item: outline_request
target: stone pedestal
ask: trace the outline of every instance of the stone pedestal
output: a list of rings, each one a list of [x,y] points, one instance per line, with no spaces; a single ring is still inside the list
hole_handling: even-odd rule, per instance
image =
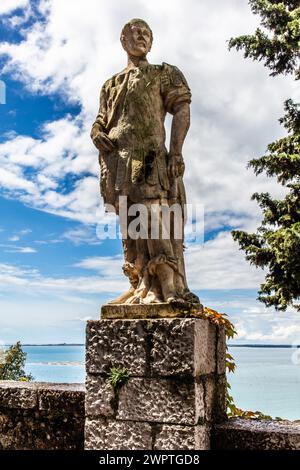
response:
[[[98,321],[89,321],[87,327],[87,347],[86,362],[87,370],[85,448],[97,450],[189,450],[209,449],[212,424],[225,420],[225,333],[223,329],[211,324],[208,320],[192,318],[172,318],[124,319],[124,305],[120,310],[122,319],[117,319],[119,306],[108,307],[114,319],[110,319],[106,309],[106,318]],[[129,375],[127,382],[115,389],[108,380],[111,367],[126,369]]]

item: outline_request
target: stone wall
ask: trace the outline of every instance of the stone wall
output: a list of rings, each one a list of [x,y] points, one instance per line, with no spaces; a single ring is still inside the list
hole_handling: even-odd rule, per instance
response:
[[[226,422],[215,426],[213,442],[213,448],[221,450],[300,450],[300,424],[284,421],[252,420],[232,418]]]
[[[84,440],[84,403],[85,389],[83,385],[77,384],[29,383],[24,382],[0,381],[0,450],[31,450],[82,449]]]
[[[224,420],[225,410],[225,333],[223,328],[219,328],[206,320],[191,318],[178,318],[176,319],[120,320],[109,320],[89,321],[87,329],[87,374],[85,444],[86,449],[133,450],[176,450],[209,449],[212,424]],[[128,381],[119,389],[114,389],[108,379],[111,367],[126,368],[130,376]]]
[[[197,416],[202,416],[203,421],[195,425],[195,413],[194,392],[188,388],[181,388],[175,379],[169,392],[175,392],[174,398],[164,394],[161,389],[149,389],[147,380],[136,378],[116,397],[104,377],[99,374],[90,374],[90,389],[95,390],[95,383],[102,382],[101,399],[98,392],[90,398],[86,405],[88,410],[97,410],[92,419],[88,417],[87,439],[100,450],[110,449],[112,445],[116,448],[155,450],[183,450],[198,447],[209,447],[210,439],[208,433],[210,406],[207,400],[210,393],[208,386],[204,410],[198,407]],[[84,386],[77,384],[29,383],[20,382],[0,381],[0,450],[39,450],[72,449],[81,450],[84,446]],[[300,450],[300,424],[284,421],[249,420],[232,418],[213,426],[211,446],[212,450]],[[145,397],[146,408],[136,407],[134,416],[126,415],[133,412],[131,408],[132,401],[136,403],[142,393]],[[186,402],[182,409],[178,409],[178,391]],[[181,367],[179,357],[175,355],[173,359],[173,367]],[[120,420],[115,419],[119,405],[121,412]],[[153,404],[153,409],[149,406],[149,402]],[[167,383],[163,382],[164,390]],[[187,421],[194,424],[186,425]]]

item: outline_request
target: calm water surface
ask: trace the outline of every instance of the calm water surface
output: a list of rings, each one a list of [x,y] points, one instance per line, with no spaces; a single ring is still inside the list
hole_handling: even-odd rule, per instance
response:
[[[300,419],[300,349],[290,348],[264,348],[232,347],[229,352],[234,356],[237,367],[235,374],[228,374],[228,379],[232,386],[232,394],[237,404],[240,408],[261,411],[274,417],[277,416],[289,419]]]

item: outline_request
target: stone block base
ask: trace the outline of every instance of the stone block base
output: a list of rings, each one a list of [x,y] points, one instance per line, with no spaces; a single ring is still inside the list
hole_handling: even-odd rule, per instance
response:
[[[102,306],[101,311],[101,319],[131,319],[168,318],[175,318],[182,317],[182,312],[188,308],[185,305],[174,302],[173,303],[161,302],[163,303],[149,304],[145,305],[133,304],[106,304]],[[198,311],[203,311],[203,307],[204,306],[200,305],[196,307]]]
[[[211,427],[207,425],[186,426],[176,425],[163,425],[146,422],[130,421],[123,421],[99,419],[86,419],[85,448],[88,450],[179,450],[210,450],[210,439]]]
[[[150,319],[108,319],[88,322],[87,331],[87,358],[85,445],[86,449],[105,450],[205,450],[210,448],[210,437],[213,424],[222,421],[225,416],[225,333],[223,329],[211,324],[206,319],[186,318],[152,318]],[[114,388],[109,381],[111,368],[125,369],[128,375],[127,381]],[[117,317],[119,306],[114,306]]]

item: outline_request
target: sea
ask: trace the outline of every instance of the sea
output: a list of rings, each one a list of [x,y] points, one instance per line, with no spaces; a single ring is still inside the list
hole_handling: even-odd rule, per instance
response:
[[[231,393],[237,406],[245,410],[260,411],[273,417],[279,417],[292,420],[300,420],[300,348],[273,346],[275,347],[247,346],[229,346],[229,352],[234,358],[236,365],[236,372],[228,374],[228,380],[231,386]],[[65,383],[83,383],[85,379],[85,369],[84,364],[85,350],[83,345],[43,345],[27,346],[23,345],[23,350],[27,353],[26,372],[30,372],[33,376],[35,381]]]

